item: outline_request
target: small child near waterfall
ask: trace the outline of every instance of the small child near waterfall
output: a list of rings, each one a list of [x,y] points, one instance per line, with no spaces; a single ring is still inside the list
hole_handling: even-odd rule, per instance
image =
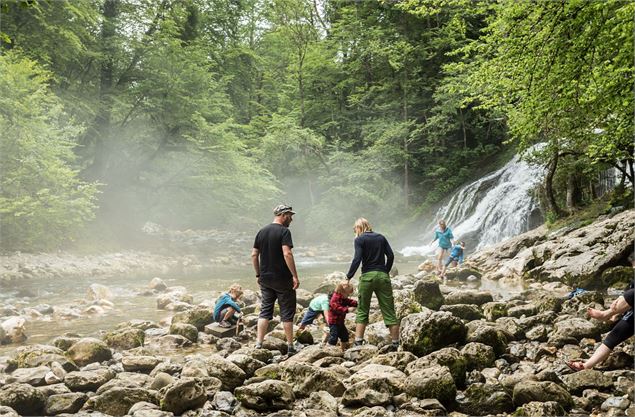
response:
[[[446,273],[447,267],[452,263],[454,267],[459,263],[463,263],[464,256],[465,242],[460,240],[452,249],[452,250],[444,265],[441,275],[442,279],[446,277]]]
[[[228,292],[222,294],[216,301],[214,311],[214,320],[219,323],[219,327],[228,328],[236,324],[241,316],[241,309],[237,302],[239,300],[243,293],[242,287],[238,284],[234,283],[229,288]]]
[[[357,301],[350,298],[354,291],[354,286],[347,281],[342,281],[337,286],[329,302],[329,308],[328,321],[330,330],[330,334],[328,342],[331,345],[337,345],[338,338],[341,342],[341,347],[344,352],[349,346],[349,332],[345,325],[345,318],[347,313],[353,311],[357,305]]]

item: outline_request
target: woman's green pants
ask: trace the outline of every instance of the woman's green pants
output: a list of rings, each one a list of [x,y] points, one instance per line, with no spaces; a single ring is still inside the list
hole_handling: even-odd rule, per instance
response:
[[[369,271],[361,275],[358,288],[358,304],[356,316],[356,323],[368,324],[369,320],[369,313],[372,294],[376,294],[385,325],[390,326],[399,324],[395,313],[393,293],[390,277],[387,273],[379,271]]]

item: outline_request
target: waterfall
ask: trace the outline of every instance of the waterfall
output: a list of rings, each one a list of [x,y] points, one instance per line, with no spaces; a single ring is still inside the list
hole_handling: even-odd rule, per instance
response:
[[[438,219],[444,219],[453,232],[455,239],[466,241],[466,251],[470,252],[501,241],[529,230],[542,222],[537,200],[532,191],[543,178],[545,172],[542,167],[531,165],[516,156],[500,169],[479,179],[459,189],[444,206],[437,211],[436,218],[426,225],[420,239],[422,245],[405,247],[400,252],[406,256],[433,254],[437,247],[437,242],[430,243],[434,237],[434,231]]]

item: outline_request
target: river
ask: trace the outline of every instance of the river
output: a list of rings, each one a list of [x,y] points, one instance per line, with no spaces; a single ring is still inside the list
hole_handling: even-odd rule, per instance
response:
[[[156,296],[139,296],[139,290],[145,289],[153,275],[134,275],[125,275],[102,277],[89,276],[34,280],[22,283],[19,288],[11,289],[4,288],[0,294],[0,306],[12,306],[19,310],[23,308],[45,304],[56,307],[83,304],[86,308],[87,292],[90,285],[94,283],[104,285],[111,291],[114,307],[101,315],[83,315],[77,318],[67,319],[55,319],[48,315],[35,319],[28,319],[26,326],[28,340],[22,344],[48,343],[53,338],[68,332],[88,336],[100,336],[101,332],[112,330],[117,324],[132,319],[152,320],[156,322],[170,318],[174,312],[156,309]],[[160,276],[168,286],[183,286],[194,298],[195,304],[205,301],[213,301],[219,292],[228,288],[230,284],[237,282],[247,289],[258,290],[252,268],[248,265],[219,265],[204,273],[183,275],[166,275]],[[298,269],[301,281],[301,287],[310,291],[314,290],[327,274],[337,271],[346,271],[350,263],[327,262],[304,259],[298,261]],[[488,290],[502,298],[506,298],[518,292],[521,288],[503,287],[495,282],[477,282],[470,284],[474,287]],[[416,273],[419,262],[411,261],[402,261],[395,264],[400,273]],[[0,353],[8,353],[19,344],[0,346]],[[449,281],[448,285],[458,285]]]

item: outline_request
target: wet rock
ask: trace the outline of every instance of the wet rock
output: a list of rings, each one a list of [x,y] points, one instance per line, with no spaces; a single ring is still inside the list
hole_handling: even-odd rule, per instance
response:
[[[404,318],[401,323],[401,341],[403,349],[411,352],[419,356],[425,355],[453,343],[462,343],[465,339],[466,331],[465,327],[460,319],[447,312],[434,312],[427,309],[424,312],[410,315]]]
[[[465,357],[467,370],[481,370],[491,366],[496,359],[494,349],[490,346],[477,342],[469,342],[461,350],[461,354]]]
[[[143,346],[145,338],[145,333],[143,329],[128,328],[126,329],[119,329],[105,334],[103,339],[109,347],[117,349],[126,350],[132,349],[136,347]]]
[[[242,346],[240,343],[232,338],[221,338],[216,341],[216,345],[219,350],[224,350],[230,353],[234,352],[241,348]]]
[[[554,401],[561,405],[567,410],[573,406],[573,400],[569,392],[560,386],[552,382],[526,381],[521,381],[514,386],[513,393],[513,402],[515,406],[519,407],[527,403],[534,401],[543,402]]]
[[[610,390],[613,386],[612,378],[599,371],[593,370],[583,370],[581,371],[562,376],[561,378],[570,392],[574,394],[581,394],[586,388],[592,388],[602,390]]]
[[[418,359],[415,361],[407,365],[406,372],[410,374],[426,368],[432,365],[446,366],[449,369],[456,386],[462,387],[465,383],[467,359],[455,348],[450,347],[441,349]]]
[[[186,338],[182,336],[178,335],[166,335],[160,337],[157,341],[157,343],[160,347],[171,350],[191,346],[192,342]]]
[[[493,302],[492,294],[486,291],[470,290],[455,290],[445,296],[445,305],[464,304],[471,304],[482,305],[488,302]]]
[[[539,313],[539,311],[537,306],[533,304],[524,304],[515,306],[508,309],[508,315],[512,317],[520,318],[523,316],[532,316]]]
[[[77,371],[68,373],[65,377],[64,384],[73,391],[94,391],[110,380],[115,377],[115,373],[108,368],[101,369],[90,371]]]
[[[169,332],[170,334],[183,336],[192,342],[196,343],[198,339],[198,329],[194,325],[186,323],[173,323],[170,327]]]
[[[525,404],[517,410],[514,414],[516,416],[538,417],[547,416],[561,416],[565,415],[565,411],[562,406],[558,403],[554,401],[542,402],[533,401]]]
[[[45,376],[50,372],[50,368],[46,366],[41,366],[33,368],[19,368],[12,372],[10,378],[14,381],[18,383],[22,383],[31,385],[36,386],[46,385]]]
[[[71,346],[67,352],[67,354],[73,362],[80,366],[83,366],[95,362],[100,362],[108,360],[112,358],[112,352],[104,342],[95,338],[83,338]]]
[[[194,378],[186,378],[176,381],[162,390],[163,394],[160,404],[162,410],[169,411],[176,415],[180,415],[185,411],[191,409],[195,409],[203,406],[207,399],[206,389],[201,380]]]
[[[162,360],[158,358],[153,356],[138,356],[124,356],[121,361],[124,370],[128,372],[137,372],[148,373],[152,371]]]
[[[490,323],[482,321],[472,321],[467,324],[467,334],[466,338],[467,342],[479,342],[490,346],[493,348],[496,355],[500,355],[504,353],[507,347],[508,342],[508,338],[505,332],[498,327]]]
[[[45,408],[45,412],[47,415],[68,414],[73,414],[79,411],[87,400],[88,396],[83,393],[68,393],[64,394],[58,394],[48,397]]]
[[[162,279],[158,277],[154,277],[148,284],[148,288],[157,291],[162,292],[160,291],[165,291],[168,287]]]
[[[487,302],[481,306],[483,311],[483,314],[486,320],[490,321],[494,321],[499,318],[504,317],[508,315],[507,310],[509,305],[505,302]]]
[[[440,307],[440,311],[445,311],[449,312],[453,315],[467,321],[477,320],[483,317],[478,305],[474,304],[455,304],[451,305],[444,305]]]
[[[121,387],[114,387],[98,395],[89,398],[82,409],[89,411],[95,411],[114,416],[122,416],[126,415],[132,406],[136,403],[141,402],[158,403],[158,397],[156,392],[141,388]]]
[[[206,359],[207,369],[209,376],[218,378],[223,382],[222,389],[225,390],[231,391],[242,384],[246,378],[245,372],[239,367],[230,361],[219,356],[212,356]]]
[[[416,282],[413,292],[416,301],[423,306],[433,310],[438,310],[444,303],[444,298],[439,289],[439,283],[434,281],[421,280]]]
[[[80,340],[80,338],[79,337],[67,336],[58,336],[51,341],[52,345],[64,351],[68,350],[73,344]]]
[[[9,407],[16,411],[19,415],[27,416],[42,415],[44,411],[46,403],[46,398],[42,392],[28,384],[14,383],[3,386],[0,390],[0,405]]]
[[[514,410],[511,396],[499,385],[491,385],[480,383],[476,383],[469,386],[464,393],[464,397],[459,403],[459,410],[463,413],[476,416],[481,415],[499,414],[508,413]]]
[[[208,324],[213,323],[213,313],[210,309],[204,308],[196,308],[186,311],[180,312],[174,315],[172,319],[172,324],[179,323],[186,323],[195,326],[199,331],[203,331],[204,327]]]
[[[409,395],[419,398],[435,398],[445,405],[447,405],[454,401],[456,394],[456,387],[449,369],[444,366],[433,365],[427,368],[411,373],[405,382],[405,392]]]
[[[282,381],[272,380],[267,380],[262,382],[239,387],[235,389],[234,394],[244,407],[259,411],[273,411],[283,409],[290,409],[295,399],[292,388],[288,383]]]
[[[0,345],[3,340],[9,343],[20,343],[24,342],[27,338],[26,331],[25,332],[26,319],[18,316],[19,317],[12,317],[5,320],[0,324],[0,328],[2,328],[3,336],[1,341],[0,339]]]
[[[207,370],[207,365],[203,358],[193,358],[185,363],[181,372],[181,377],[194,378],[198,378],[209,377],[209,374]]]
[[[112,300],[112,293],[109,288],[103,285],[94,283],[89,286],[87,293],[87,299],[91,301],[108,300]]]

